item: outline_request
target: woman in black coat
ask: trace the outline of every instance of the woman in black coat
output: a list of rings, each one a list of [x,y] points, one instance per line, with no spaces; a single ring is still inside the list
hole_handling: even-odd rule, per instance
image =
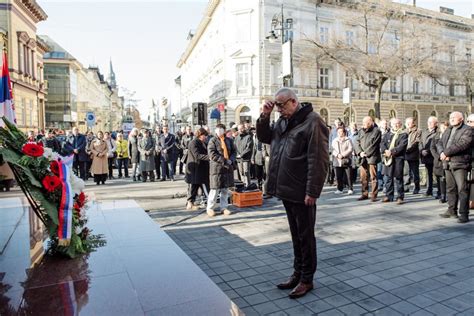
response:
[[[204,128],[200,128],[197,132],[196,137],[187,145],[186,174],[185,179],[188,184],[187,210],[196,210],[199,208],[194,203],[200,187],[207,197],[209,186],[209,158],[207,148],[205,142],[207,138],[208,134]]]
[[[446,184],[445,173],[442,162],[440,159],[440,154],[437,149],[437,145],[440,141],[444,132],[449,126],[449,122],[445,122],[440,124],[440,126],[431,143],[430,150],[433,157],[433,172],[436,178],[437,182],[437,192],[436,199],[439,199],[439,203],[447,203],[446,188]]]

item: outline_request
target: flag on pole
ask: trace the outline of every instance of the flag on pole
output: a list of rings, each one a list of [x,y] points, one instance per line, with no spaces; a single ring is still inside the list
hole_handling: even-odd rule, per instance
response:
[[[6,50],[3,50],[3,56],[2,69],[0,79],[0,118],[4,116],[12,123],[16,125],[17,122],[15,113],[14,102],[12,91],[10,78],[8,64],[8,60]],[[4,121],[0,120],[0,126],[3,126],[3,122]]]

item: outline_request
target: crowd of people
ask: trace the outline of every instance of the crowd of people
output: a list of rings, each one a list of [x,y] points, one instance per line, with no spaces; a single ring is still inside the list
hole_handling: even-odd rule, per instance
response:
[[[440,215],[446,218],[457,218],[459,223],[469,222],[469,209],[474,207],[474,189],[472,172],[474,164],[474,114],[470,115],[465,122],[462,112],[454,112],[450,114],[449,121],[441,122],[434,116],[428,118],[426,129],[422,130],[416,126],[414,118],[410,117],[403,122],[396,117],[388,121],[380,120],[377,125],[371,117],[364,117],[360,131],[355,123],[347,127],[338,118],[330,128],[329,149],[331,157],[327,181],[329,185],[338,185],[335,194],[342,194],[346,187],[349,195],[354,193],[353,186],[359,175],[361,184],[361,194],[358,200],[378,201],[380,187],[384,194],[383,203],[395,202],[402,205],[405,200],[405,193],[409,192],[411,180],[414,185],[412,194],[421,194],[420,166],[424,166],[426,173],[426,187],[425,196],[433,196],[441,203],[448,203],[448,210]],[[436,193],[434,189],[435,184],[436,179]]]

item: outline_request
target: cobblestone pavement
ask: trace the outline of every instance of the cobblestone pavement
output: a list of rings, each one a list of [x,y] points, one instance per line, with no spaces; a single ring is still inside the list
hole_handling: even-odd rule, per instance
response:
[[[263,207],[238,210],[234,215],[210,218],[204,213],[176,210],[151,212],[151,216],[159,223],[169,225],[163,228],[178,244],[225,292],[247,315],[267,314],[280,315],[356,315],[360,314],[395,315],[474,315],[474,221],[463,225],[452,219],[443,219],[438,216],[447,207],[430,198],[408,194],[404,205],[373,203],[367,201],[356,202],[357,196],[338,196],[332,193],[335,189],[327,187],[318,203],[317,220],[318,267],[315,279],[315,289],[303,298],[292,300],[287,297],[289,292],[276,289],[275,285],[292,274],[292,249],[287,221],[282,204],[275,199],[266,202]],[[174,225],[167,219],[169,214],[184,213],[190,216],[188,220]]]

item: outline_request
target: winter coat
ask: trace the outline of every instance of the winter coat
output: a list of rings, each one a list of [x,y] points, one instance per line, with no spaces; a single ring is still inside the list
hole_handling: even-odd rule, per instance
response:
[[[108,149],[108,158],[113,158],[116,151],[116,141],[111,138],[108,139],[104,141],[107,143]]]
[[[182,161],[186,164],[188,152],[190,142],[195,139],[192,133],[190,135],[184,134],[182,137],[180,145],[183,151],[183,157]]]
[[[254,164],[261,166],[263,166],[265,161],[265,156],[269,156],[269,153],[267,152],[268,148],[268,145],[264,144],[255,137],[254,142],[254,147],[252,155],[252,159],[251,159]]]
[[[154,141],[152,137],[144,137],[139,141],[138,145],[138,149],[140,153],[140,170],[141,172],[145,172],[154,171],[155,169],[154,155],[155,151],[155,145]]]
[[[380,145],[381,143],[381,133],[378,127],[374,126],[368,129],[363,129],[359,130],[357,141],[357,145],[355,147],[356,151],[355,153],[358,158],[358,164],[364,163],[365,161],[369,164],[375,165],[381,161]],[[360,157],[360,155],[363,151],[366,155],[366,157]]]
[[[455,170],[458,169],[464,169],[469,170],[471,167],[471,152],[473,144],[473,133],[474,129],[467,125],[462,123],[456,131],[451,146],[447,147],[447,145],[450,135],[453,131],[453,125],[447,128],[440,141],[437,145],[438,152],[443,153],[450,158],[449,162],[443,164],[444,168],[447,168]]]
[[[161,154],[161,160],[167,162],[171,162],[175,160],[177,155],[176,144],[176,140],[175,135],[169,133],[165,138],[165,134],[161,134],[159,140],[159,146]]]
[[[392,162],[390,166],[386,166],[384,162],[382,173],[390,177],[398,178],[403,177],[404,173],[405,156],[408,140],[408,135],[405,131],[401,131],[398,136],[395,142],[394,146],[391,150],[392,156]],[[392,139],[396,133],[391,131],[384,135],[381,145],[381,152],[384,152],[385,150],[389,150]]]
[[[186,183],[193,184],[209,184],[209,158],[207,149],[204,143],[196,138],[187,144],[187,154],[186,175],[185,177]]]
[[[437,133],[438,128],[436,126],[433,130],[425,129],[422,133],[420,143],[420,152],[421,162],[426,165],[432,165],[434,164],[434,160],[433,156],[431,152],[431,144],[433,141],[433,139]],[[425,155],[423,155],[423,151],[425,151],[428,153]]]
[[[109,170],[108,167],[108,159],[107,155],[108,151],[108,147],[105,141],[100,139],[96,139],[91,142],[90,149],[91,154],[92,158],[91,173],[95,175],[107,174]],[[98,154],[103,154],[103,156],[99,157]]]
[[[311,106],[304,106],[289,119],[280,118],[271,128],[269,117],[261,116],[257,121],[257,136],[260,141],[271,145],[271,151],[267,185],[267,193],[283,200],[298,203],[304,203],[306,195],[318,199],[323,188],[329,165],[329,147],[328,142],[329,132],[324,122],[318,114],[314,112]]]
[[[129,147],[129,152],[132,164],[133,163],[139,163],[140,161],[140,154],[138,149],[138,145],[139,139],[137,136],[132,136],[130,135],[128,139]]]
[[[333,166],[336,167],[346,167],[351,166],[351,161],[349,161],[349,165],[347,166],[343,166],[342,163],[342,159],[337,158],[337,155],[340,154],[345,158],[350,159],[352,158],[353,147],[352,142],[349,137],[344,137],[342,140],[338,137],[333,140],[332,145],[332,149],[331,153],[332,153]]]
[[[49,138],[44,137],[42,140],[44,147],[49,148],[53,150],[53,152],[60,153],[61,149],[61,145],[60,143],[55,137]]]
[[[117,158],[120,159],[124,159],[129,157],[129,152],[128,154],[129,146],[128,141],[124,139],[122,140],[117,140],[116,142],[116,146]]]
[[[234,141],[236,147],[238,160],[246,161],[250,161],[252,157],[253,147],[253,139],[252,135],[247,132],[243,132],[238,135],[237,135]]]
[[[229,159],[232,163],[229,165],[226,161],[224,157],[224,152],[221,146],[221,140],[217,137],[213,137],[209,140],[208,149],[208,154],[210,161],[210,188],[215,189],[228,188],[234,186],[234,172],[233,165],[236,160],[236,150],[235,146],[233,142],[230,138],[225,137],[225,142],[228,154],[229,154]]]
[[[433,158],[433,162],[434,170],[433,172],[435,176],[439,177],[443,177],[444,175],[444,170],[442,161],[440,159],[440,152],[438,152],[437,146],[440,141],[442,136],[441,132],[438,131],[434,136],[430,145],[430,152]]]
[[[73,150],[75,149],[78,150],[78,154],[74,154],[74,159],[80,161],[80,162],[84,162],[88,161],[89,158],[86,152],[86,148],[87,142],[86,136],[82,134],[79,134],[76,136],[71,135],[71,136],[67,138],[67,142],[72,146],[68,147]]]
[[[408,142],[405,155],[405,160],[410,161],[419,161],[420,157],[420,149],[421,131],[416,127],[408,131]]]

